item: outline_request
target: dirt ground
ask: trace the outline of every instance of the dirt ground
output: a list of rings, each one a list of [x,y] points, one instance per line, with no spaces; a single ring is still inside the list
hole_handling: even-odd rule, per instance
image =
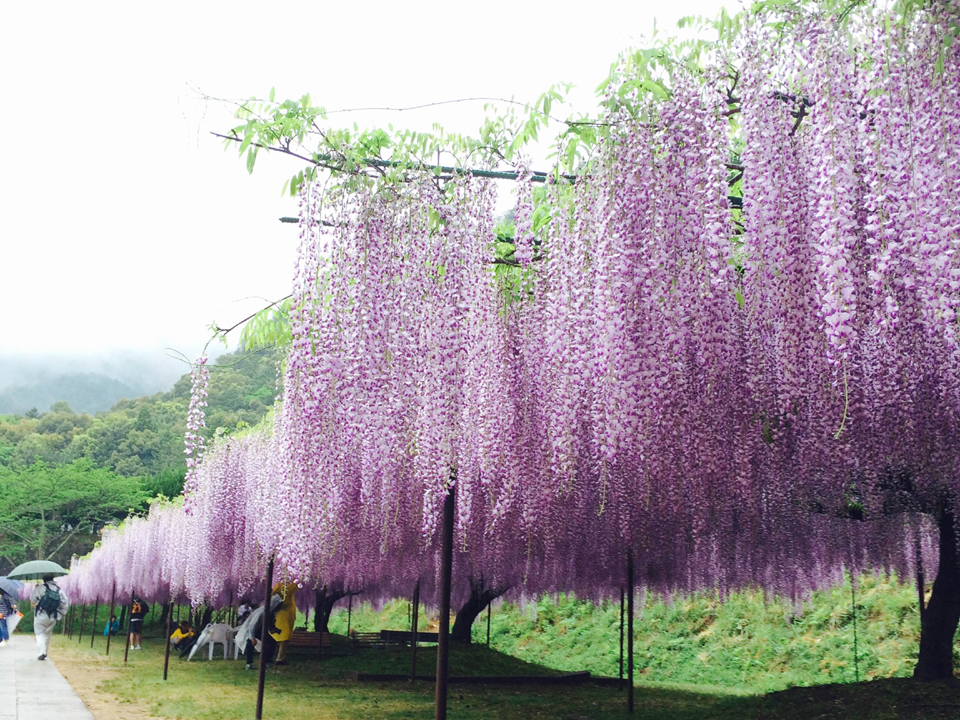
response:
[[[57,642],[59,635],[56,639],[51,658],[58,669],[91,712],[96,720],[156,720],[146,710],[129,703],[119,701],[116,697],[97,688],[104,679],[115,677],[116,671],[106,666],[105,660],[95,655],[79,652],[71,643]],[[120,650],[122,655],[123,646]]]

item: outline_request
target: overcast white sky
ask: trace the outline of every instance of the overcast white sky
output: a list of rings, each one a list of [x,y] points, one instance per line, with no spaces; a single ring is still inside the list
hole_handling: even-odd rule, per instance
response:
[[[735,10],[738,0],[674,0],[662,3],[597,0],[572,4],[553,2],[325,2],[262,4],[211,2],[109,3],[93,2],[5,2],[0,11],[0,121],[4,148],[0,164],[0,355],[25,355],[69,351],[92,356],[119,350],[157,350],[171,345],[193,356],[206,341],[211,320],[228,325],[289,291],[297,231],[276,218],[296,214],[295,201],[279,196],[283,181],[300,167],[287,157],[261,155],[253,175],[208,132],[232,127],[232,118],[224,108],[199,102],[191,86],[217,97],[265,96],[275,84],[278,99],[308,92],[327,109],[373,106],[407,106],[476,95],[533,100],[552,83],[570,80],[580,88],[575,101],[587,112],[594,107],[593,90],[621,49],[639,43],[654,27],[672,28],[678,18],[690,14],[716,15],[722,5]],[[336,116],[339,122],[429,128],[434,121],[468,133],[480,125],[483,103],[388,115],[369,113]]]

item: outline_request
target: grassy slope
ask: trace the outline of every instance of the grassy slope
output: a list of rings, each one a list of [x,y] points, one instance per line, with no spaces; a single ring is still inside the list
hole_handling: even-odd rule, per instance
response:
[[[895,718],[954,718],[960,705],[960,689],[954,684],[916,684],[909,680],[893,679],[855,685],[830,685],[813,688],[796,688],[766,696],[743,696],[730,692],[649,686],[637,688],[637,716],[650,720],[707,720],[841,718],[856,720]],[[122,643],[114,647],[109,658],[103,655],[103,638],[98,638],[95,650],[57,636],[51,655],[69,679],[76,668],[94,669],[98,678],[97,691],[117,697],[123,703],[133,703],[159,717],[189,720],[242,720],[253,719],[257,672],[245,671],[242,662],[171,661],[169,682],[162,681],[162,640],[146,639],[143,652],[131,652],[128,665],[123,664]],[[297,655],[289,667],[268,671],[264,718],[290,720],[433,717],[433,685],[429,683],[356,683],[343,678],[343,669],[375,670],[385,664],[403,666],[409,650],[393,652],[366,650],[350,656],[317,662]],[[492,685],[477,687],[453,685],[449,691],[450,716],[466,720],[531,720],[535,718],[604,719],[624,717],[625,693],[614,688],[586,685],[572,688]],[[532,675],[530,667],[518,660],[475,645],[453,649],[454,671],[488,674],[491,667]],[[421,663],[429,669],[435,661],[433,651],[421,649]]]
[[[800,616],[791,608],[778,603],[765,604],[759,592],[735,593],[721,603],[714,595],[705,594],[668,603],[649,597],[636,624],[635,644],[638,679],[646,682],[707,685],[748,692],[768,692],[795,686],[850,682],[855,680],[853,617],[850,584],[813,594]],[[543,599],[525,608],[507,603],[493,610],[491,628],[492,647],[521,659],[565,671],[588,670],[596,675],[616,676],[618,672],[619,632],[619,603],[600,605],[563,596]],[[901,585],[895,578],[866,575],[859,579],[857,595],[859,678],[863,679],[910,676],[918,652],[919,620],[915,587],[911,584]],[[368,605],[354,605],[351,628],[361,631],[407,627],[407,602],[398,601],[375,613]],[[346,632],[346,609],[338,609],[331,619],[331,631]],[[475,643],[486,641],[485,614],[473,626]]]
[[[698,720],[842,718],[956,718],[960,712],[960,686],[953,684],[918,684],[908,679],[881,676],[909,674],[916,651],[917,617],[914,589],[887,578],[862,577],[857,595],[862,676],[876,681],[852,685],[852,620],[849,585],[814,595],[802,617],[781,605],[764,605],[758,593],[738,593],[722,603],[706,595],[666,604],[650,598],[637,625],[638,680],[637,715],[658,720]],[[542,674],[550,668],[617,675],[618,608],[614,603],[598,606],[563,597],[523,608],[505,605],[493,612],[492,637],[496,651],[481,646],[453,647],[452,674]],[[98,636],[92,652],[87,635],[80,644],[57,635],[53,655],[69,671],[69,663],[97,668],[98,690],[143,707],[158,717],[209,720],[253,718],[256,673],[244,670],[243,664],[223,661],[185,663],[172,659],[170,682],[162,682],[162,640],[147,639],[144,651],[131,653],[129,666],[123,667],[123,638],[117,638],[109,659],[103,656],[104,639]],[[407,673],[409,649],[390,651],[366,650],[316,662],[311,653],[294,656],[292,666],[269,672],[265,717],[298,720],[313,718],[432,718],[432,684],[350,682],[344,671]],[[451,716],[469,720],[513,718],[618,718],[624,715],[625,693],[611,687],[453,686],[450,697]],[[378,611],[356,603],[350,625],[359,632],[406,626],[408,604],[399,600]],[[429,674],[435,664],[435,650],[422,647],[417,658],[420,673]],[[346,630],[345,607],[330,620],[334,633]],[[477,641],[486,635],[482,617],[474,629]],[[771,692],[789,685],[836,683]],[[148,622],[147,635],[159,635],[157,627]]]

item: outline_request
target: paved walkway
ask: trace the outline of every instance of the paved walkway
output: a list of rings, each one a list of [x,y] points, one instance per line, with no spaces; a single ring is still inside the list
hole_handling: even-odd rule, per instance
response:
[[[37,648],[33,635],[17,632],[6,646],[0,647],[0,720],[93,720],[93,716],[56,668],[53,660],[37,661]],[[55,655],[57,642],[61,639],[58,633],[51,644]]]

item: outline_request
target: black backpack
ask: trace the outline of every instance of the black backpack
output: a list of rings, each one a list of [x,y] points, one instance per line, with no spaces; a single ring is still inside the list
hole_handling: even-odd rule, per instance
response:
[[[37,609],[44,612],[49,616],[54,618],[58,617],[61,600],[59,589],[56,585],[47,584],[44,595],[40,599],[37,605]]]

